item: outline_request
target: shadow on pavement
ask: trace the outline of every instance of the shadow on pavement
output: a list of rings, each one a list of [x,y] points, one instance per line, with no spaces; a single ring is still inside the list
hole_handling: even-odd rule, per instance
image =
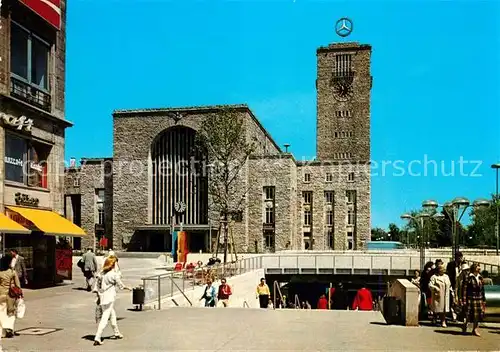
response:
[[[390,325],[384,322],[370,322],[370,324],[375,325],[386,326],[390,326]]]
[[[82,339],[90,341],[94,341],[95,335],[86,335],[82,337]],[[102,340],[111,340],[111,337],[107,336],[106,337],[102,337]]]
[[[450,330],[434,330],[435,333],[438,333],[448,335],[454,335],[456,336],[461,335],[459,336],[472,335],[469,333],[464,334],[464,333],[460,331]]]
[[[82,287],[75,287],[73,288],[72,289],[72,290],[83,291],[87,291],[87,289]]]

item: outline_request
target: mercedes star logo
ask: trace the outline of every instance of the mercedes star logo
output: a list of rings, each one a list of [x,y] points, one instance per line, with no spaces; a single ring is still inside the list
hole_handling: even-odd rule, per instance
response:
[[[340,19],[336,22],[335,29],[336,33],[340,36],[342,37],[346,37],[350,35],[352,33],[353,29],[353,24],[352,22],[349,18],[345,17]]]

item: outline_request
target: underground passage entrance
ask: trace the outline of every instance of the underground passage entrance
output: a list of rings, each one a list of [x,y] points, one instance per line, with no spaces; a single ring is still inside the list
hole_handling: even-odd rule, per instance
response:
[[[294,275],[286,277],[283,275],[266,275],[266,280],[272,292],[272,297],[274,300],[275,280],[279,283],[281,293],[285,296],[287,302],[293,304],[298,300],[301,304],[307,302],[311,305],[312,309],[316,309],[320,297],[325,293],[327,300],[329,297],[329,291],[330,287],[339,290],[339,284],[342,283],[342,289],[345,293],[346,301],[344,309],[351,308],[355,297],[358,290],[364,287],[371,291],[373,299],[376,303],[386,294],[388,290],[389,282],[397,278],[382,276],[354,275],[336,275],[332,276],[326,275]],[[276,291],[276,298],[280,294]],[[334,289],[331,294],[335,296]]]

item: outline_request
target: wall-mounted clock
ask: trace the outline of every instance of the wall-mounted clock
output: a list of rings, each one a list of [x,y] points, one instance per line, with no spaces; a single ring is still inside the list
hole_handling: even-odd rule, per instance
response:
[[[353,95],[353,91],[352,84],[351,84],[347,82],[337,81],[339,82],[335,82],[334,86],[333,86],[335,98],[340,101],[345,101],[349,100],[352,96]]]
[[[179,201],[174,204],[174,209],[176,212],[181,214],[185,212],[186,208],[186,204],[184,202],[180,201]]]

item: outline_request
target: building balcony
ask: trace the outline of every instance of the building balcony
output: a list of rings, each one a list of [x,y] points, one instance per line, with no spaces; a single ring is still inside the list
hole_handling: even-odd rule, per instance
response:
[[[27,83],[15,77],[11,77],[11,85],[10,96],[17,98],[37,107],[49,112],[51,111],[51,97],[50,93],[46,92]]]

